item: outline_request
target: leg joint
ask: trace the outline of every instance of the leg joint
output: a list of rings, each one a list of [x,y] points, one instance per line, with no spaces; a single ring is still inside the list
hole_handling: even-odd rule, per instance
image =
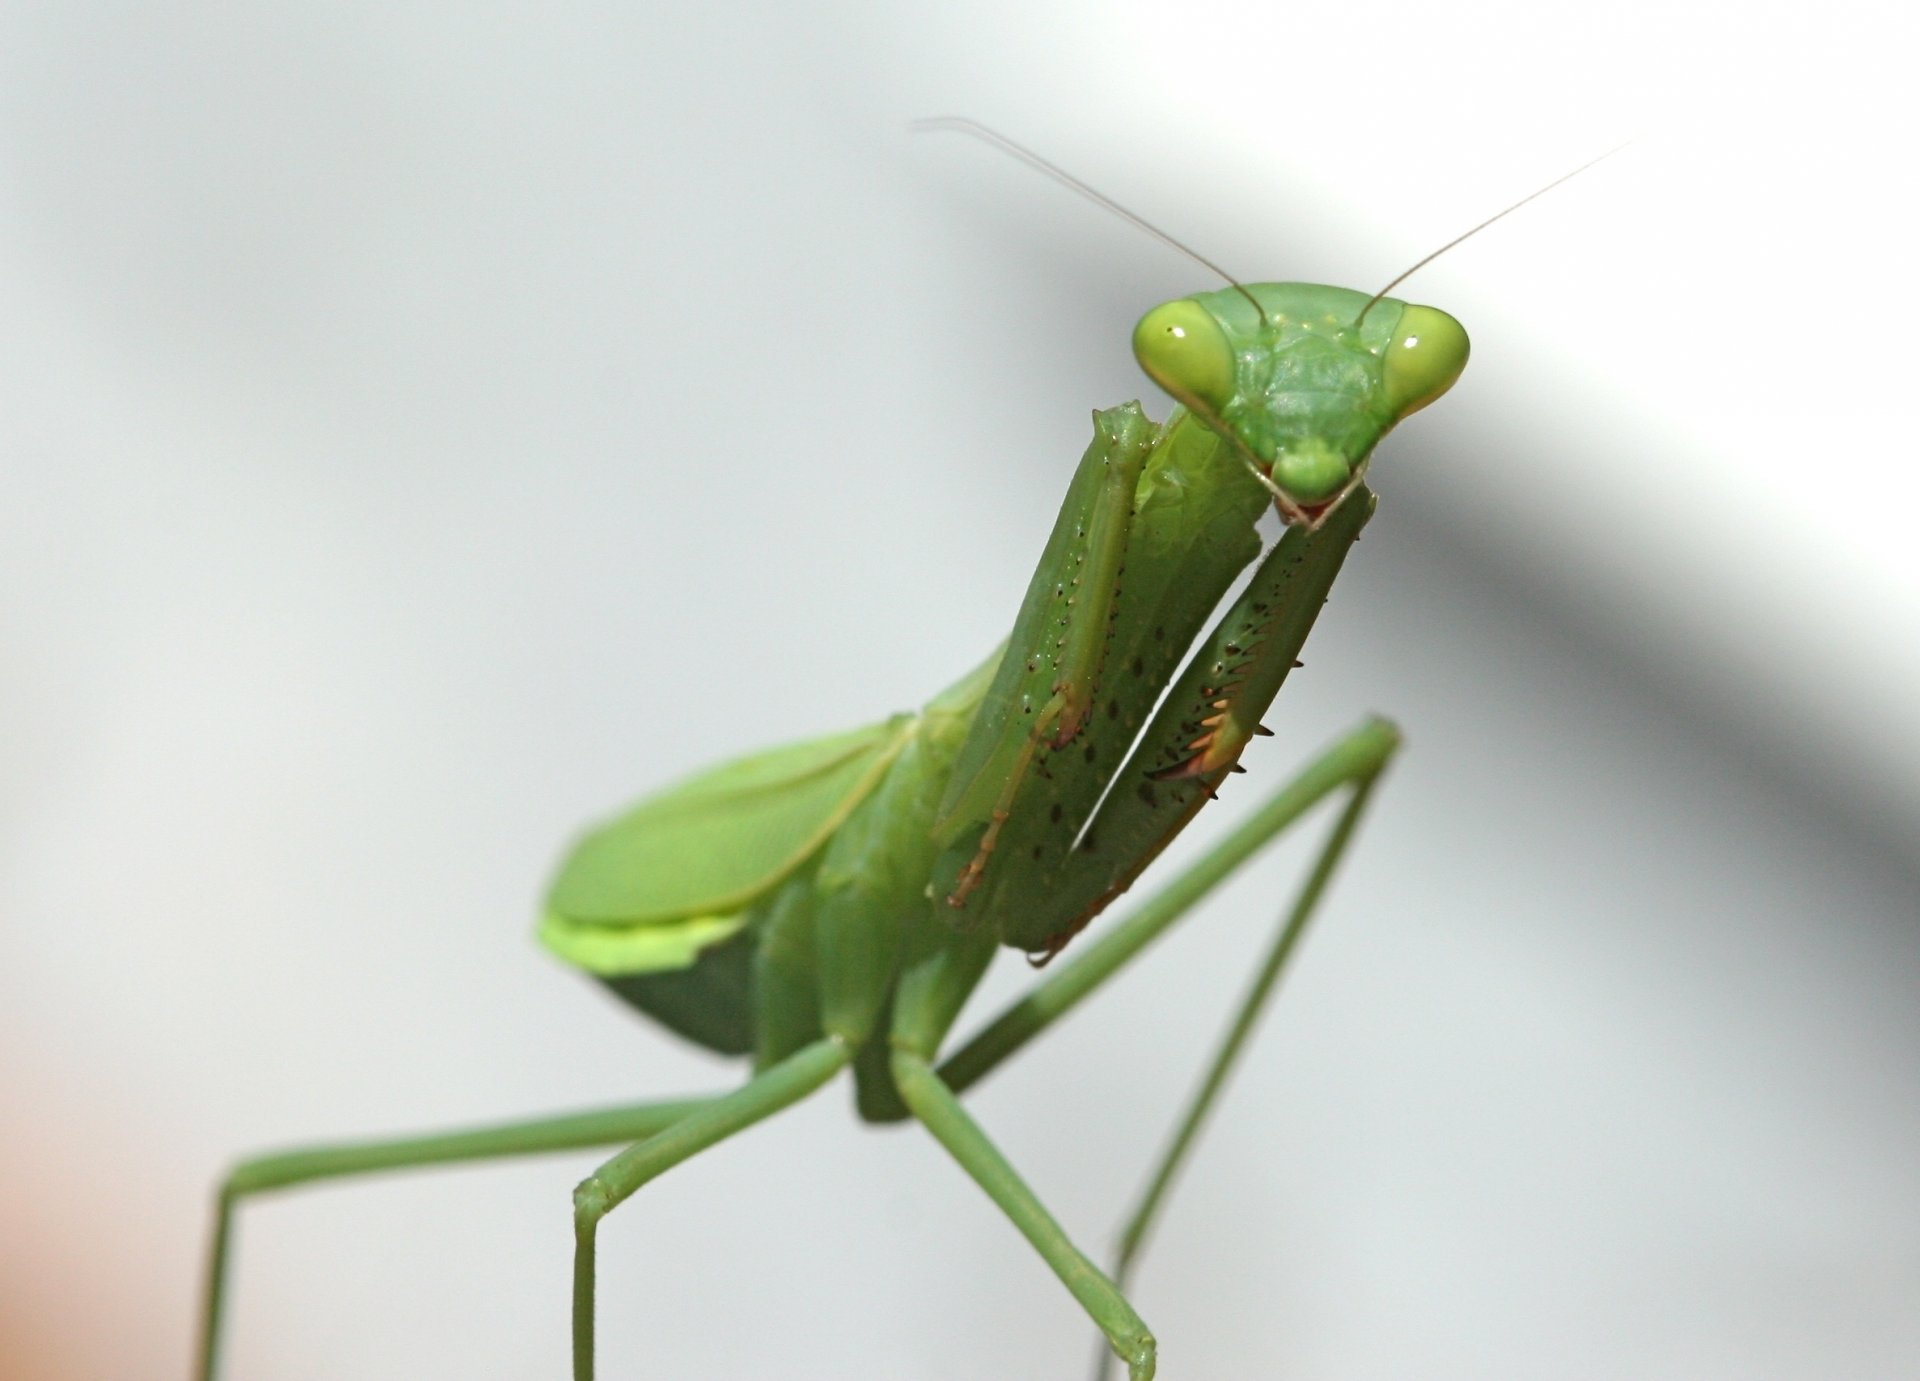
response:
[[[589,1232],[614,1207],[614,1200],[607,1187],[596,1174],[582,1181],[573,1192],[574,1217],[576,1230]]]

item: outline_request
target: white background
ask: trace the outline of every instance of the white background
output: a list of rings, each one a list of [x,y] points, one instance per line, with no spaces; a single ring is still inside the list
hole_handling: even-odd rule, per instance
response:
[[[1433,265],[1403,291],[1460,315],[1476,351],[1459,389],[1381,450],[1381,508],[1225,816],[1370,708],[1394,714],[1411,745],[1137,1283],[1170,1378],[1897,1378],[1920,1374],[1920,567],[1912,553],[1911,20],[1891,6],[1082,6],[129,4],[60,0],[0,12],[0,1369],[9,1379],[182,1377],[210,1185],[240,1151],[723,1087],[737,1074],[634,1019],[531,945],[533,905],[564,837],[581,822],[703,761],[914,706],[1003,632],[1095,408],[1144,392],[1124,342],[1146,306],[1211,284],[1147,239],[974,143],[904,133],[910,117],[964,112],[1010,131],[1244,275],[1374,286],[1460,229],[1625,137],[1630,148]],[[922,1134],[859,1130],[838,1088],[649,1188],[603,1232],[605,1377],[1077,1377],[1091,1331],[1024,1244]],[[570,1190],[592,1156],[331,1186],[267,1201],[244,1216],[230,1359],[235,1380],[564,1376]],[[1302,858],[1297,845],[1264,863],[1121,983],[970,1100],[989,1130],[1084,1243],[1105,1243]]]

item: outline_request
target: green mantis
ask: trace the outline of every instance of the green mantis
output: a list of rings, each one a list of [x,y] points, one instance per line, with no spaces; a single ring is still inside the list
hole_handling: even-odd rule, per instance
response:
[[[1139,364],[1176,404],[1162,424],[1131,402],[1100,413],[1005,645],[914,713],[731,761],[656,794],[580,838],[553,879],[539,933],[548,947],[654,1019],[713,1051],[750,1058],[750,1077],[731,1092],[469,1131],[275,1154],[240,1164],[220,1189],[198,1374],[215,1377],[234,1209],[251,1195],[304,1182],[397,1167],[610,1145],[622,1147],[574,1190],[573,1377],[593,1377],[597,1234],[613,1209],[667,1170],[849,1073],[864,1120],[921,1122],[1042,1256],[1136,1381],[1155,1375],[1157,1342],[1124,1293],[1133,1256],[1352,835],[1399,739],[1391,724],[1369,719],[1320,755],[1207,854],[1117,924],[1105,925],[1014,1006],[951,1051],[946,1038],[992,958],[1004,946],[1048,962],[1132,884],[1231,774],[1289,673],[1376,499],[1365,480],[1376,443],[1400,421],[1448,391],[1468,361],[1466,332],[1444,311],[1344,289],[1291,283],[1236,284],[1155,307],[1134,332]],[[1075,1245],[960,1102],[959,1095],[1098,987],[1238,865],[1316,803],[1342,795],[1345,803],[1126,1230],[1117,1266],[1105,1273]],[[1285,531],[1264,557],[1255,524],[1277,508]],[[1251,565],[1252,573],[1221,615],[1214,611]]]

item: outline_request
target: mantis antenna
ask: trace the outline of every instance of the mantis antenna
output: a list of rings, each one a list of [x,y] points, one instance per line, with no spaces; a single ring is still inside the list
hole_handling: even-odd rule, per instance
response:
[[[1369,299],[1355,319],[1352,327],[1357,330],[1371,308],[1395,288],[1436,259],[1510,214],[1623,149],[1628,143],[1622,143],[1544,185],[1431,252],[1395,277]]]
[[[951,131],[971,135],[1026,163],[1062,185],[1129,223],[1223,279],[1253,305],[1262,323],[1268,324],[1266,313],[1257,299],[1232,275],[1220,266],[1137,214],[1028,148],[995,130],[969,118],[948,116],[915,120],[909,127],[916,132]]]

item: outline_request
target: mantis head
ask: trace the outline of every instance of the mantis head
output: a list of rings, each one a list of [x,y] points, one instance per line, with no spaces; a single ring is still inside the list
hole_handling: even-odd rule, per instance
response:
[[[1359,482],[1375,444],[1395,423],[1444,395],[1465,369],[1469,340],[1460,322],[1441,310],[1341,289],[1308,284],[1254,284],[1177,299],[1148,311],[1133,333],[1135,354],[1145,372],[1180,404],[1238,450],[1245,461],[1267,482],[1288,519],[1300,519],[1342,498]]]

